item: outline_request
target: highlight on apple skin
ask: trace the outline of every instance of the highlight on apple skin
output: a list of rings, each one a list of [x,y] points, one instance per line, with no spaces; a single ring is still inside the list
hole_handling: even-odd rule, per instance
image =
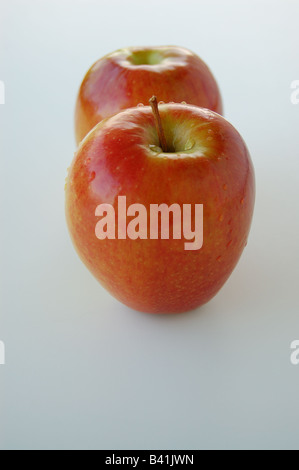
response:
[[[189,311],[204,304],[214,297],[232,273],[247,243],[254,208],[255,190],[254,172],[249,153],[241,136],[223,117],[209,110],[182,104],[164,104],[159,106],[168,152],[161,149],[153,113],[150,106],[130,108],[98,124],[82,142],[74,158],[68,175],[66,193],[66,214],[68,226],[74,245],[80,257],[90,271],[111,294],[129,307],[143,312],[158,313],[173,313]],[[95,234],[97,219],[95,211],[99,204],[111,204],[115,210],[117,231],[117,204],[119,196],[126,196],[128,205],[139,203],[149,209],[151,204],[179,204],[183,211],[184,204],[203,204],[203,245],[200,250],[188,251],[184,249],[185,239],[98,239]]]
[[[121,49],[107,55],[96,62],[87,73],[81,85],[77,99],[75,113],[75,130],[76,140],[78,145],[91,129],[103,119],[111,116],[125,109],[136,106],[140,103],[147,105],[153,95],[159,96],[159,100],[166,102],[184,102],[206,108],[216,112],[222,114],[222,100],[218,86],[214,77],[208,67],[196,54],[185,48],[176,46],[156,46],[154,47],[133,47]]]

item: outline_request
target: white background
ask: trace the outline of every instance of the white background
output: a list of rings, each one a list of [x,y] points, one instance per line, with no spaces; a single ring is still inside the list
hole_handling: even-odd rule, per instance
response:
[[[299,337],[299,305],[298,294],[299,264],[299,147],[298,143],[299,105],[291,105],[291,82],[299,79],[299,0],[292,0],[120,1],[46,0],[0,0],[0,79],[6,84],[6,104],[0,106],[0,202],[1,216],[0,249],[1,300],[0,339],[6,344],[6,366],[0,366],[1,405],[0,410],[0,447],[7,449],[128,449],[299,448],[299,366],[291,366],[290,343]],[[64,215],[64,177],[74,154],[73,113],[77,90],[85,73],[92,63],[106,53],[125,45],[178,44],[194,50],[208,63],[218,80],[224,99],[226,117],[237,127],[248,144],[256,170],[257,200],[253,226],[248,246],[235,272],[217,297],[198,311],[179,316],[150,316],[131,311],[108,295],[83,266],[74,251],[67,232]]]

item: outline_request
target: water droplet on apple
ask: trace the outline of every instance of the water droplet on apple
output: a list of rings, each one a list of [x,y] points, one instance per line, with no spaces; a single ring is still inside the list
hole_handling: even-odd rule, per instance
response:
[[[194,140],[190,139],[188,139],[185,145],[185,146],[184,150],[187,151],[191,150],[194,146],[195,144]]]
[[[243,197],[240,202],[241,206],[242,204],[243,206],[245,201]]]
[[[219,217],[219,221],[222,222],[223,222],[224,218],[223,214],[222,213]]]
[[[227,191],[228,187],[225,183],[223,186],[223,190],[226,191]]]
[[[150,150],[156,153],[162,153],[162,149],[158,146],[150,144],[149,146]]]

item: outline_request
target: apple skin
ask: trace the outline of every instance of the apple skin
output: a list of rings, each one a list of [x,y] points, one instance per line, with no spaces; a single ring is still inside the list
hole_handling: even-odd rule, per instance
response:
[[[208,110],[189,105],[175,104],[166,104],[159,107],[166,138],[178,153],[161,153],[154,151],[150,145],[159,145],[153,114],[149,106],[128,109],[98,124],[82,142],[75,156],[69,172],[66,191],[66,214],[68,226],[75,248],[85,265],[108,291],[127,306],[140,311],[152,313],[174,313],[187,311],[205,304],[218,292],[233,271],[247,242],[253,213],[255,194],[254,172],[249,153],[243,140],[237,131],[221,116]],[[112,204],[117,212],[117,197],[126,195],[128,204],[141,203],[149,209],[150,204],[204,204],[204,246],[198,251],[184,251],[184,240],[130,240],[98,240],[95,235],[95,227],[99,218],[95,217],[95,210],[98,205],[104,203]]]
[[[158,96],[160,101],[180,103],[184,101],[222,114],[222,99],[216,81],[208,67],[197,55],[185,48],[174,46],[158,46],[156,47],[133,47],[119,50],[104,57],[96,62],[87,73],[81,85],[77,99],[75,113],[75,128],[76,140],[78,144],[97,123],[104,119],[125,109],[136,106],[140,103],[147,105],[150,98],[154,95]]]

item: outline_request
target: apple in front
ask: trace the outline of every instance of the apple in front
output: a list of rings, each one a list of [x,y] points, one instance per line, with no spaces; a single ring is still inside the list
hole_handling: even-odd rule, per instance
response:
[[[253,213],[255,194],[254,172],[249,153],[243,140],[235,128],[221,116],[211,111],[190,105],[176,104],[164,104],[159,107],[167,151],[161,149],[154,115],[150,106],[131,108],[99,123],[82,142],[75,156],[68,175],[66,193],[66,214],[68,226],[75,248],[85,265],[108,291],[127,306],[140,311],[155,313],[172,313],[188,311],[206,303],[218,292],[233,271],[247,242]],[[183,212],[186,205],[203,207],[203,242],[198,249],[186,249],[186,240],[172,237],[168,239],[146,237],[134,239],[129,237],[99,238],[95,235],[100,213],[96,214],[97,208],[103,204],[113,208],[115,212],[115,233],[125,233],[132,217],[127,217],[127,227],[118,227],[118,204],[125,197],[126,207],[136,204],[146,207],[149,218],[151,213],[151,205],[179,205]],[[170,232],[175,228],[170,217]],[[196,223],[194,210],[192,226]]]
[[[136,106],[140,103],[147,104],[152,95],[156,94],[162,102],[185,102],[212,110],[218,113],[222,114],[222,99],[216,81],[208,67],[197,55],[185,48],[174,46],[158,46],[156,47],[133,47],[119,50],[104,57],[96,62],[87,73],[81,85],[77,100],[75,114],[75,127],[76,139],[78,144],[95,125],[102,120],[125,109]]]

